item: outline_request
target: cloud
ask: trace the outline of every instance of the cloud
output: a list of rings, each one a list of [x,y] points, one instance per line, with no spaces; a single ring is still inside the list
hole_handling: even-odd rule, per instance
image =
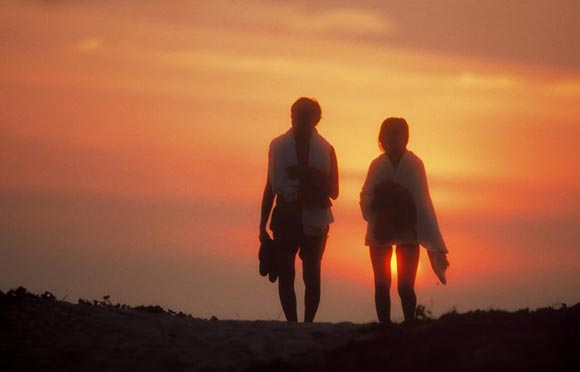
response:
[[[580,96],[580,79],[576,78],[577,79],[562,79],[558,81],[552,83],[547,85],[547,91],[551,92],[554,95],[561,97],[569,97],[575,99]]]
[[[316,12],[306,12],[303,10],[289,7],[288,12],[289,16],[281,18],[277,18],[275,22],[281,22],[282,25],[293,31],[332,34],[369,35],[378,35],[383,34],[391,30],[392,26],[386,19],[379,14],[367,11],[363,9],[350,9],[344,8],[332,9]]]
[[[467,71],[459,75],[457,81],[457,85],[467,87],[473,88],[492,89],[507,89],[514,88],[519,82],[514,78],[510,76],[492,75],[485,75]]]
[[[104,44],[104,39],[97,37],[89,37],[79,40],[74,46],[75,50],[81,53],[90,53],[102,48]]]
[[[580,32],[580,2],[563,0],[555,1],[542,0],[513,2],[468,0],[464,1],[450,0],[436,1],[425,1],[402,2],[394,1],[370,1],[376,11],[388,15],[394,23],[393,31],[384,37],[377,38],[375,42],[414,49],[418,48],[434,52],[524,64],[580,72],[580,49],[574,47],[577,43],[577,36]]]
[[[438,1],[418,0],[402,2],[397,0],[366,0],[355,2],[343,0],[312,2],[300,1],[283,4],[257,0],[250,3],[254,11],[246,20],[251,22],[235,22],[248,30],[300,32],[342,38],[344,42],[368,43],[382,49],[395,47],[407,50],[424,50],[432,53],[514,63],[561,70],[580,72],[580,49],[572,47],[577,44],[576,35],[580,34],[580,2],[565,0],[537,0],[532,2],[516,1],[507,3],[499,0],[482,1],[474,0],[444,0]],[[246,17],[247,13],[230,10],[229,17],[235,20]]]
[[[89,14],[107,18],[114,14],[116,23],[122,21],[133,25],[132,31],[121,30],[144,37],[151,25],[159,25],[174,34],[180,30],[190,35],[211,38],[215,33],[228,34],[231,45],[242,34],[250,34],[283,42],[290,37],[308,45],[313,39],[340,41],[345,44],[366,44],[382,50],[398,48],[410,51],[421,51],[430,53],[520,64],[570,72],[580,72],[580,48],[576,48],[576,35],[580,34],[580,2],[567,0],[537,0],[532,2],[518,1],[507,2],[501,1],[454,0],[428,1],[363,0],[356,2],[342,0],[275,2],[266,0],[194,2],[175,0],[169,6],[160,2],[93,2],[43,1],[42,4],[67,4],[79,14]],[[80,49],[91,49],[90,43]],[[141,25],[145,30],[135,31]]]

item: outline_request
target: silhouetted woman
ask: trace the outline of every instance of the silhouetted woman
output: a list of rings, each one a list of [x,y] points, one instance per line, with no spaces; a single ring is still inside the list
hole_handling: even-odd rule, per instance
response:
[[[409,136],[409,126],[404,118],[388,118],[381,125],[379,136],[379,148],[385,152],[371,162],[360,196],[360,202],[363,218],[368,222],[365,243],[369,247],[374,276],[376,309],[378,318],[381,323],[390,323],[390,294],[391,272],[390,263],[394,244],[396,251],[398,292],[401,299],[405,322],[414,321],[417,301],[414,287],[419,259],[419,243],[427,249],[433,270],[443,284],[446,283],[445,272],[449,264],[446,257],[447,250],[439,229],[429,192],[424,165],[420,158],[406,148]]]
[[[273,233],[276,252],[279,296],[284,313],[288,321],[297,321],[296,297],[294,289],[295,269],[295,257],[298,252],[303,264],[303,278],[305,285],[305,305],[304,322],[313,322],[320,300],[320,292],[321,262],[326,243],[329,226],[333,221],[330,199],[338,198],[338,167],[334,149],[318,132],[315,127],[321,118],[321,108],[316,100],[301,97],[291,106],[291,119],[292,127],[285,133],[272,140],[269,150],[268,177],[263,194],[260,227],[260,241],[264,244],[270,240],[266,227],[275,197],[276,204],[272,214],[270,226]]]

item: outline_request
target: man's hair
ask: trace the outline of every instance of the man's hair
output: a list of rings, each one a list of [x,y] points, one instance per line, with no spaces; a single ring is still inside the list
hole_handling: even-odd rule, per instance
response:
[[[304,97],[300,97],[299,99],[295,101],[291,108],[291,112],[293,115],[298,114],[306,114],[313,119],[314,123],[316,124],[320,121],[321,117],[321,108],[319,104],[315,99],[311,98]]]
[[[403,133],[405,137],[406,142],[408,142],[409,136],[409,127],[407,122],[404,118],[390,117],[385,119],[382,124],[380,129],[378,141],[379,141],[379,146],[384,152],[384,144],[386,141],[388,129],[392,127],[399,127],[403,129]]]

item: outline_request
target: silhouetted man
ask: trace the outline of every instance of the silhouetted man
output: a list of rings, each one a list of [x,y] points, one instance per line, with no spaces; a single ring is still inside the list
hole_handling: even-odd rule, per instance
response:
[[[294,289],[295,267],[295,257],[298,252],[303,264],[303,278],[305,286],[305,305],[304,322],[313,322],[320,301],[321,261],[326,243],[330,223],[334,221],[331,209],[331,200],[338,198],[338,168],[335,150],[318,132],[315,128],[321,118],[321,108],[316,100],[301,97],[291,106],[291,116],[292,126],[287,132],[272,140],[269,150],[268,176],[262,199],[260,229],[260,241],[263,243],[270,239],[266,226],[275,198],[276,202],[272,215],[270,226],[274,237],[278,274],[279,296],[284,313],[288,321],[297,321],[296,297]]]

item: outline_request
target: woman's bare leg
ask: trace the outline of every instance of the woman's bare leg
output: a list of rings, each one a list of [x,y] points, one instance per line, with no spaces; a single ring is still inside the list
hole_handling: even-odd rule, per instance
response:
[[[417,301],[414,289],[415,280],[419,261],[419,245],[415,244],[406,244],[396,246],[397,269],[398,277],[398,292],[401,300],[405,322],[412,322],[415,318],[415,314]]]
[[[392,247],[388,246],[389,247],[370,247],[370,253],[374,276],[375,292],[375,302],[376,310],[379,322],[384,323],[390,323],[390,310],[391,306],[389,293],[391,280],[391,271],[390,264],[392,253]]]

